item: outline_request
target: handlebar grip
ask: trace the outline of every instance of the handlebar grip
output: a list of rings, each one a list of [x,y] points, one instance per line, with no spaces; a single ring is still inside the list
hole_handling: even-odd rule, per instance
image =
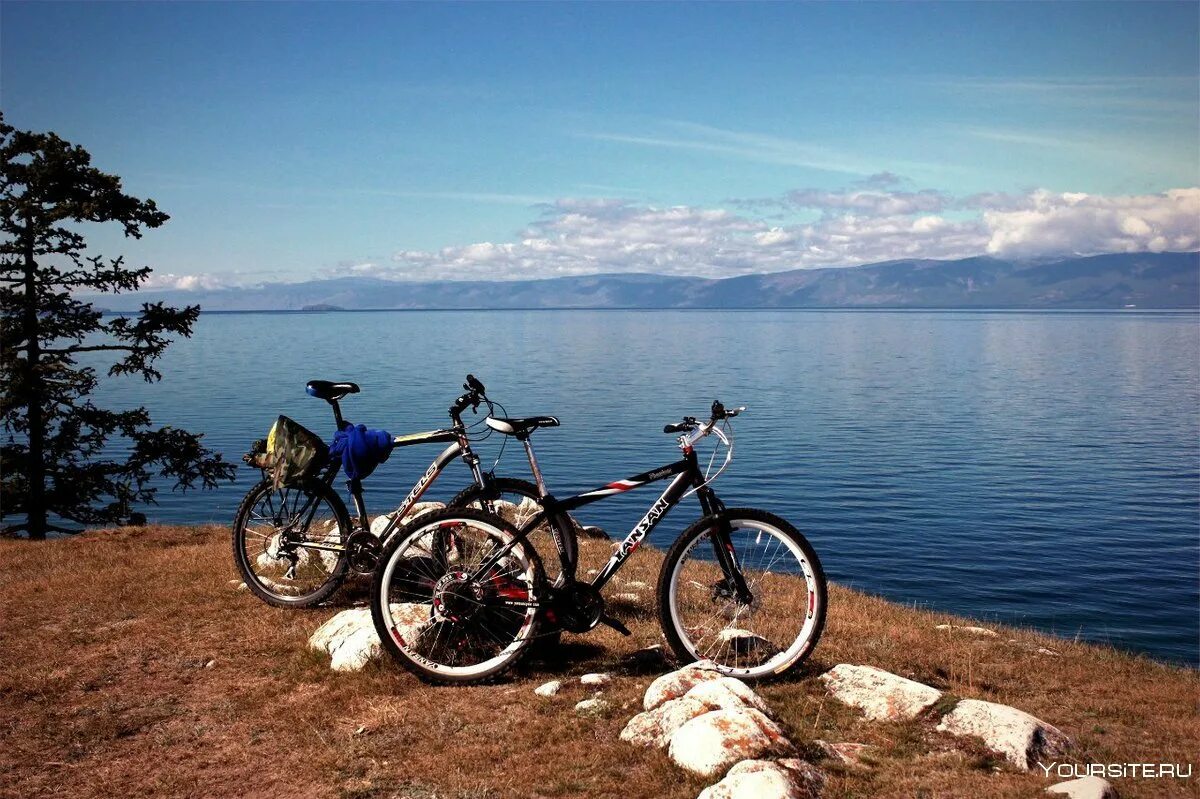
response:
[[[485,386],[472,374],[468,374],[466,378],[466,387],[468,390],[473,391],[481,395],[486,393]]]
[[[672,424],[668,424],[663,427],[663,433],[676,433],[685,432],[689,427],[684,423],[674,423]]]

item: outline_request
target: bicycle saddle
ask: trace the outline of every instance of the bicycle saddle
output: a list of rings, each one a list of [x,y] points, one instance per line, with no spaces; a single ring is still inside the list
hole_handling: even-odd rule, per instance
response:
[[[556,427],[560,424],[557,418],[550,416],[539,416],[523,418],[505,418],[488,416],[485,421],[490,428],[504,434],[521,437],[529,435],[532,431],[540,427]]]
[[[308,394],[314,397],[328,401],[335,401],[349,394],[359,393],[360,389],[357,384],[350,382],[334,382],[322,380],[310,380],[306,385],[306,390]]]

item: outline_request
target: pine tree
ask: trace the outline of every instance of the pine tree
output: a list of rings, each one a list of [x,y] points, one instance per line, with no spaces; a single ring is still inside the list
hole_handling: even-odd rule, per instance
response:
[[[122,259],[87,254],[80,223],[120,224],[126,236],[140,238],[143,230],[157,228],[170,218],[152,202],[124,194],[120,179],[92,167],[89,153],[52,133],[18,132],[0,116],[0,354],[0,418],[7,436],[0,448],[0,518],[16,520],[2,528],[9,536],[24,530],[30,538],[43,539],[49,531],[76,532],[78,525],[125,523],[142,518],[132,507],[155,502],[156,482],[173,480],[175,489],[210,488],[233,477],[235,467],[202,445],[203,436],[170,427],[154,428],[145,407],[117,412],[97,407],[89,397],[101,378],[94,368],[78,363],[82,353],[113,353],[107,376],[139,375],[148,383],[162,379],[154,364],[176,336],[190,336],[200,306],[173,308],[146,302],[137,316],[106,316],[77,294],[133,291],[150,276],[150,267],[128,268]],[[126,459],[111,458],[110,438],[122,437],[130,453]]]

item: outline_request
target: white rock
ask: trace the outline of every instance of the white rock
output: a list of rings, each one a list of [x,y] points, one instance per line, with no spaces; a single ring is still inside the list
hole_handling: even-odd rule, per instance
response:
[[[947,624],[937,624],[934,629],[956,632],[963,632],[983,637],[996,637],[999,633],[990,629],[977,626],[963,626]]]
[[[1118,795],[1114,787],[1107,780],[1091,775],[1053,785],[1046,789],[1046,793],[1066,796],[1072,799],[1118,799]]]
[[[651,710],[636,715],[626,724],[619,737],[623,740],[634,745],[661,748],[668,746],[672,734],[685,723],[698,716],[709,712],[714,709],[700,700],[685,697],[668,701]]]
[[[236,589],[240,591],[248,591],[249,589],[245,582],[239,582]]]
[[[727,628],[720,631],[717,636],[731,654],[742,656],[753,656],[757,655],[767,659],[779,652],[779,648],[766,639],[750,631],[737,628]]]
[[[714,710],[752,708],[770,716],[770,710],[766,702],[741,681],[726,677],[697,683],[681,698],[670,700],[631,719],[620,735],[623,740],[640,746],[663,747],[668,745],[671,735],[683,724],[700,715]]]
[[[1039,647],[1034,650],[1036,654],[1053,657],[1059,657],[1060,653],[1051,649],[1043,647]]]
[[[867,717],[876,720],[913,719],[941,699],[941,692],[931,687],[870,666],[859,666],[848,664],[839,664],[819,677],[834,697],[844,703],[862,710]]]
[[[625,587],[632,591],[643,590],[648,590],[650,587],[646,582],[636,580],[625,583]]]
[[[987,747],[1001,754],[1012,764],[1021,770],[1030,770],[1042,759],[1053,760],[1067,753],[1071,745],[1070,739],[1057,728],[1027,713],[1008,706],[979,700],[968,699],[960,701],[938,726],[937,730],[960,736],[981,738]]]
[[[740,707],[751,707],[769,716],[773,715],[767,703],[742,681],[728,677],[720,677],[719,679],[702,682],[695,685],[686,693],[684,697],[701,701],[712,709],[736,709]]]
[[[867,744],[848,742],[831,743],[820,739],[814,739],[813,744],[819,748],[826,757],[847,766],[854,766],[863,765],[861,757],[876,748]]]
[[[776,761],[756,760],[744,760],[734,765],[720,782],[706,789],[699,795],[698,799],[816,799],[824,783],[824,776],[815,766],[798,759],[785,759]]]
[[[336,671],[358,671],[382,654],[382,647],[375,630],[369,608],[352,608],[338,613],[319,627],[309,639],[310,650],[327,652],[331,657],[331,668]],[[400,623],[400,634],[405,637],[417,635],[429,619],[429,606],[410,603],[392,604],[392,613]]]
[[[645,692],[643,706],[648,711],[669,700],[680,698],[700,682],[720,679],[724,676],[717,671],[714,665],[705,661],[701,661],[661,676],[652,682]]]
[[[591,673],[580,676],[580,684],[587,686],[596,686],[596,687],[608,685],[612,680],[611,674],[603,673]]]
[[[588,699],[582,700],[575,705],[575,712],[580,715],[601,715],[609,706],[606,700],[598,696]]]
[[[552,697],[558,694],[562,687],[562,682],[559,680],[552,680],[541,685],[534,690],[535,695],[546,697]]]
[[[776,724],[760,712],[751,708],[715,710],[696,717],[685,723],[671,735],[668,753],[674,764],[693,773],[707,777],[719,776],[736,762],[769,754],[783,754],[791,751],[792,747]]]
[[[401,520],[400,526],[407,523],[424,514],[435,510],[439,510],[445,507],[444,503],[433,501],[429,502],[417,502]],[[396,513],[392,512],[378,516],[371,521],[370,532],[377,537],[381,535]],[[336,528],[333,533],[336,535]]]
[[[641,602],[639,594],[627,592],[620,593],[612,594],[612,601],[628,604],[637,604]]]

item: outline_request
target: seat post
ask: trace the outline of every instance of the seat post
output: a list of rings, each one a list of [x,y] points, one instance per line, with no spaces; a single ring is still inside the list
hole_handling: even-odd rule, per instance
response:
[[[545,497],[548,493],[539,467],[530,442],[529,436],[521,436],[521,438],[540,496]]]
[[[340,405],[336,399],[330,399],[329,402],[332,407],[335,419],[336,426],[339,431],[342,427],[343,423],[343,418],[340,409]]]

